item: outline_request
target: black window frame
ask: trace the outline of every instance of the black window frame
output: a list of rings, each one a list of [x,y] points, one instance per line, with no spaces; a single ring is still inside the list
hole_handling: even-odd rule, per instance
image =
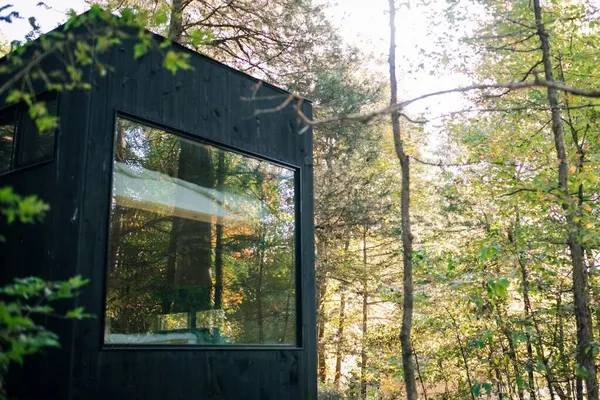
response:
[[[259,351],[284,350],[303,351],[306,345],[304,315],[304,305],[303,278],[304,274],[302,232],[302,168],[298,165],[282,161],[250,151],[195,135],[150,119],[137,116],[119,109],[115,109],[113,115],[110,152],[109,182],[105,212],[105,238],[102,289],[102,301],[100,321],[100,351],[216,351]],[[294,267],[295,283],[294,287],[295,313],[295,344],[189,344],[130,344],[106,343],[104,337],[106,321],[108,290],[108,269],[111,233],[110,225],[114,178],[114,164],[116,153],[118,119],[123,119],[152,128],[157,129],[184,139],[225,151],[256,159],[293,171],[294,181]]]

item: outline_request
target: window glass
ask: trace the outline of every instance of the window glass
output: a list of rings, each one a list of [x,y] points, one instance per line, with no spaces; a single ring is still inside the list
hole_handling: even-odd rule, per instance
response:
[[[18,146],[18,150],[15,161],[15,167],[21,167],[33,164],[38,162],[52,159],[54,149],[55,133],[54,129],[50,130],[40,131],[37,127],[36,122],[30,118],[29,113],[24,111],[20,113],[20,118],[17,130]],[[56,101],[51,101],[46,103],[47,110],[50,115],[56,115]]]
[[[39,130],[34,120],[30,118],[27,106],[26,104],[19,104],[0,110],[0,173],[8,172],[15,169],[32,165],[41,162],[51,160],[53,157],[55,138],[55,129],[51,129],[44,131]],[[43,96],[43,101],[50,116],[57,116],[57,103],[55,98],[47,98],[50,96]]]
[[[16,113],[14,108],[2,111],[0,114],[0,174],[9,171],[12,167],[14,143],[14,134],[16,123]]]
[[[295,201],[294,171],[274,164],[192,141],[164,131],[119,118],[117,125],[110,224],[105,332],[105,344],[173,344],[296,344]]]

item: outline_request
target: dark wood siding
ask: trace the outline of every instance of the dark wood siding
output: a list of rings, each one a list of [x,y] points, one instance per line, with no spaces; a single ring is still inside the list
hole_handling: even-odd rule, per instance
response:
[[[80,215],[83,209],[81,201],[83,195],[84,161],[83,154],[90,96],[89,92],[71,91],[58,94],[58,112],[60,116],[60,123],[56,133],[54,156],[51,161],[5,174],[0,176],[0,187],[11,186],[21,195],[35,194],[50,205],[50,209],[42,223],[3,225],[3,234],[7,240],[0,245],[2,267],[0,271],[0,285],[5,285],[17,277],[38,276],[48,280],[64,280],[74,276],[77,263],[76,255],[79,243]],[[53,398],[68,398],[70,382],[73,322],[54,318],[41,321],[49,329],[60,336],[61,349],[49,349],[41,355],[28,357],[23,367],[13,365],[7,384],[10,397],[22,399],[37,399],[47,397],[47,393],[54,393]],[[54,304],[59,313],[75,307],[77,299],[73,299]],[[57,64],[49,60],[45,63],[48,70],[53,69]]]

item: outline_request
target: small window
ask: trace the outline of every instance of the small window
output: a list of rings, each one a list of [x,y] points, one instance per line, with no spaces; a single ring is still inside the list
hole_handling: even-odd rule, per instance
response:
[[[189,345],[296,344],[295,170],[190,140],[168,132],[119,117],[117,125],[110,224],[104,343],[114,345]]]
[[[25,104],[18,104],[0,111],[0,174],[24,167],[30,166],[38,163],[51,160],[53,158],[55,138],[55,129],[40,131],[35,122],[29,115],[28,109]],[[43,100],[49,115],[57,116],[57,103],[55,98]]]

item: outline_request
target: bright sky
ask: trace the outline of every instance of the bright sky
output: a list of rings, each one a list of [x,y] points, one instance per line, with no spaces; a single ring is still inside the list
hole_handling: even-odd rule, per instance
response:
[[[405,4],[412,3],[410,7],[402,5],[397,12],[396,31],[398,84],[400,100],[412,98],[424,94],[467,84],[466,79],[450,72],[438,71],[434,76],[424,71],[408,72],[409,64],[416,65],[423,62],[428,68],[427,61],[419,53],[419,49],[430,51],[438,50],[435,37],[429,31],[432,27],[429,15],[433,9],[445,6],[445,2],[432,0],[423,6],[419,0],[407,0]],[[389,51],[389,41],[388,0],[339,0],[331,5],[328,15],[339,26],[342,35],[349,43],[353,43],[367,52],[372,52],[376,61],[374,67],[388,76],[387,55]],[[463,106],[461,95],[450,95],[416,103],[408,110],[415,114],[428,111],[433,115],[449,112]]]
[[[85,11],[85,6],[83,0],[43,0],[52,8],[48,8],[41,6],[36,6],[41,0],[7,0],[1,3],[13,4],[11,10],[19,12],[22,19],[14,19],[12,23],[0,22],[0,32],[4,38],[9,41],[16,40],[23,40],[25,35],[32,30],[28,20],[29,17],[34,16],[41,27],[43,31],[48,31],[59,25],[66,20],[68,11],[72,9],[79,13]]]
[[[430,1],[427,6],[418,5],[419,0],[407,0],[413,2],[412,7],[401,7],[398,13],[397,28],[397,49],[400,97],[406,99],[430,92],[453,87],[466,83],[463,78],[441,72],[437,73],[433,76],[425,72],[407,74],[404,66],[411,62],[423,62],[419,58],[418,49],[435,50],[435,38],[428,34],[427,29],[431,26],[424,9],[431,11],[432,7],[436,7],[436,1]],[[332,21],[339,26],[342,35],[348,43],[355,44],[367,52],[373,53],[373,62],[371,67],[387,75],[387,54],[389,46],[389,32],[387,11],[388,7],[388,0],[339,0],[333,3],[327,12]],[[48,31],[65,21],[68,10],[73,9],[79,13],[84,11],[86,7],[83,0],[44,0],[52,9],[37,5],[41,0],[13,0],[14,6],[13,10],[18,11],[24,19],[14,20],[12,24],[0,23],[0,35],[9,41],[22,40],[31,28],[26,18],[35,16],[43,31]],[[432,114],[450,111],[461,103],[460,96],[446,96],[419,103],[412,107],[412,113],[424,112],[427,106]],[[328,0],[314,0],[318,2],[325,2]]]

